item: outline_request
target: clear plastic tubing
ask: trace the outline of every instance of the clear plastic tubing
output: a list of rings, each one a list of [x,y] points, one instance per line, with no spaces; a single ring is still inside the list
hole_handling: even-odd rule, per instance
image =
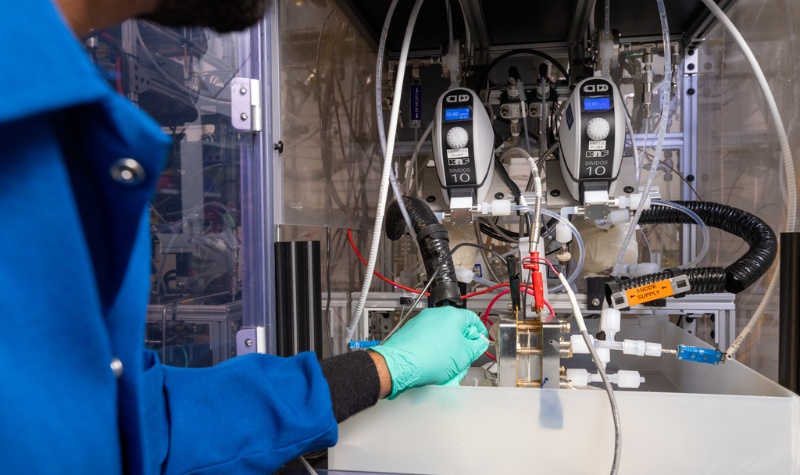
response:
[[[658,173],[658,167],[662,154],[668,121],[665,115],[669,113],[670,94],[663,86],[660,94],[661,102],[661,117],[657,143],[647,182],[642,194],[642,198],[624,240],[619,254],[612,270],[612,276],[617,275],[627,248],[634,234],[654,181]],[[671,85],[672,71],[670,49],[670,37],[665,6],[663,0],[656,0],[658,5],[661,20],[665,63],[665,77],[662,85]]]
[[[680,269],[683,269],[695,267],[705,256],[709,248],[709,231],[707,226],[698,215],[689,209],[681,205],[669,201],[653,200],[651,204],[663,206],[681,211],[696,222],[701,231],[703,239],[703,245],[700,251],[692,261],[686,264],[679,266]]]
[[[571,231],[578,246],[578,262],[573,271],[566,280],[571,284],[573,283],[582,270],[585,260],[585,245],[580,234],[573,224],[567,219],[558,214],[546,209],[542,209],[541,214],[548,217],[556,219],[567,226]],[[534,207],[529,206],[511,205],[511,211],[535,212]],[[552,292],[557,292],[564,289],[563,285],[559,285],[549,290]]]
[[[492,281],[475,275],[474,277],[473,275],[473,281],[480,284],[484,285],[488,287],[493,287],[499,284],[497,283]],[[502,290],[503,289],[498,289],[498,291]]]

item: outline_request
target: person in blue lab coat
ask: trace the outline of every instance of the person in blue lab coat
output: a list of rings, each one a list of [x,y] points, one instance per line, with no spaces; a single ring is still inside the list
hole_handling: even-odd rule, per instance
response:
[[[224,32],[248,27],[263,15],[263,0],[1,0],[0,41],[5,51],[0,83],[0,207],[4,222],[0,255],[0,296],[2,303],[0,349],[0,474],[268,473],[301,454],[336,444],[337,422],[375,403],[380,397],[396,395],[410,387],[455,381],[486,347],[485,330],[473,312],[448,308],[425,310],[377,351],[352,353],[318,362],[311,352],[287,359],[264,355],[242,356],[208,369],[179,369],[159,365],[156,355],[143,349],[145,312],[149,290],[149,246],[147,204],[166,155],[168,141],[152,120],[112,90],[94,67],[78,40],[94,28],[106,27],[141,14],[165,24],[209,26]]]

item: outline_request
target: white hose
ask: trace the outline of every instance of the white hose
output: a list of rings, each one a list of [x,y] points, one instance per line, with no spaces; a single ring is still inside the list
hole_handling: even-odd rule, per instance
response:
[[[578,301],[567,280],[560,272],[558,276],[564,288],[566,289],[577,325],[591,356],[597,370],[601,377],[609,399],[615,431],[614,455],[610,474],[614,475],[618,473],[621,456],[621,423],[619,409],[613,390],[605,371],[605,368],[597,353],[591,338],[588,333],[582,313]]]
[[[345,332],[345,344],[351,341],[366,304],[378,255],[385,213],[385,206],[387,198],[394,150],[402,96],[402,88],[413,29],[422,4],[424,0],[416,0],[410,16],[401,50],[389,127],[389,131],[379,194],[376,210],[375,223],[373,231],[370,253],[359,300]]]
[[[739,46],[752,69],[763,92],[777,133],[782,154],[787,190],[787,219],[786,232],[794,232],[796,223],[797,201],[797,186],[793,159],[787,135],[777,104],[765,76],[752,51],[738,30],[720,8],[712,0],[701,0],[724,26]],[[780,272],[780,262],[777,263],[772,280],[768,286],[762,300],[749,322],[725,353],[725,358],[732,358],[744,342],[753,332],[765,312],[771,297],[777,288]]]
[[[379,133],[379,138],[382,152],[385,158],[386,152],[386,135],[383,116],[382,105],[382,84],[383,61],[385,57],[385,46],[392,17],[398,0],[393,0],[387,13],[381,34],[377,56],[376,67],[376,79],[375,83],[376,93],[376,123]],[[416,238],[414,229],[408,211],[402,198],[402,194],[393,169],[390,171],[390,181],[395,198],[398,203],[401,214],[412,237]],[[402,80],[398,85],[402,88]]]
[[[654,181],[658,173],[657,169],[660,161],[664,143],[668,121],[665,116],[669,113],[669,109],[670,95],[668,91],[664,91],[663,85],[670,86],[672,78],[671,56],[669,53],[670,49],[670,38],[666,12],[663,0],[656,0],[661,18],[662,32],[664,46],[665,76],[662,86],[661,97],[661,118],[657,144],[653,160],[646,185],[642,193],[642,198],[626,235],[614,266],[611,275],[617,275],[630,241],[635,233],[639,220],[647,202],[648,197]]]

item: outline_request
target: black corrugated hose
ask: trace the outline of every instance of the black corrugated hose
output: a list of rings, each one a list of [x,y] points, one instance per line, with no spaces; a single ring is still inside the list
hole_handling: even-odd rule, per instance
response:
[[[777,238],[774,232],[763,220],[752,214],[736,208],[712,202],[690,201],[675,201],[674,203],[684,206],[698,215],[706,225],[719,229],[741,238],[749,245],[749,250],[735,262],[726,268],[712,267],[685,269],[684,273],[688,276],[691,288],[689,294],[717,293],[725,291],[736,294],[749,287],[765,274],[773,263],[777,255]],[[642,213],[639,224],[694,224],[694,220],[679,210],[662,206],[655,205]],[[661,272],[618,282],[626,290],[673,277],[672,272],[667,270]],[[607,285],[606,292],[610,297],[610,290]]]
[[[462,302],[461,295],[449,246],[449,240],[446,227],[438,222],[434,214],[426,203],[413,197],[404,196],[403,199],[414,227],[419,247],[428,276],[432,276],[438,267],[442,266],[430,288],[430,301],[432,306],[442,306],[446,305],[461,306]],[[396,201],[389,206],[386,216],[386,236],[393,241],[399,240],[405,233],[406,225]]]

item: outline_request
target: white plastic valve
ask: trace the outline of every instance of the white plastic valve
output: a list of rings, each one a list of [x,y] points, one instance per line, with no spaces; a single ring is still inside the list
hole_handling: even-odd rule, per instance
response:
[[[639,371],[619,370],[616,375],[612,375],[608,378],[617,384],[619,388],[632,388],[630,389],[638,388],[643,381],[644,383],[644,378],[641,377]]]

